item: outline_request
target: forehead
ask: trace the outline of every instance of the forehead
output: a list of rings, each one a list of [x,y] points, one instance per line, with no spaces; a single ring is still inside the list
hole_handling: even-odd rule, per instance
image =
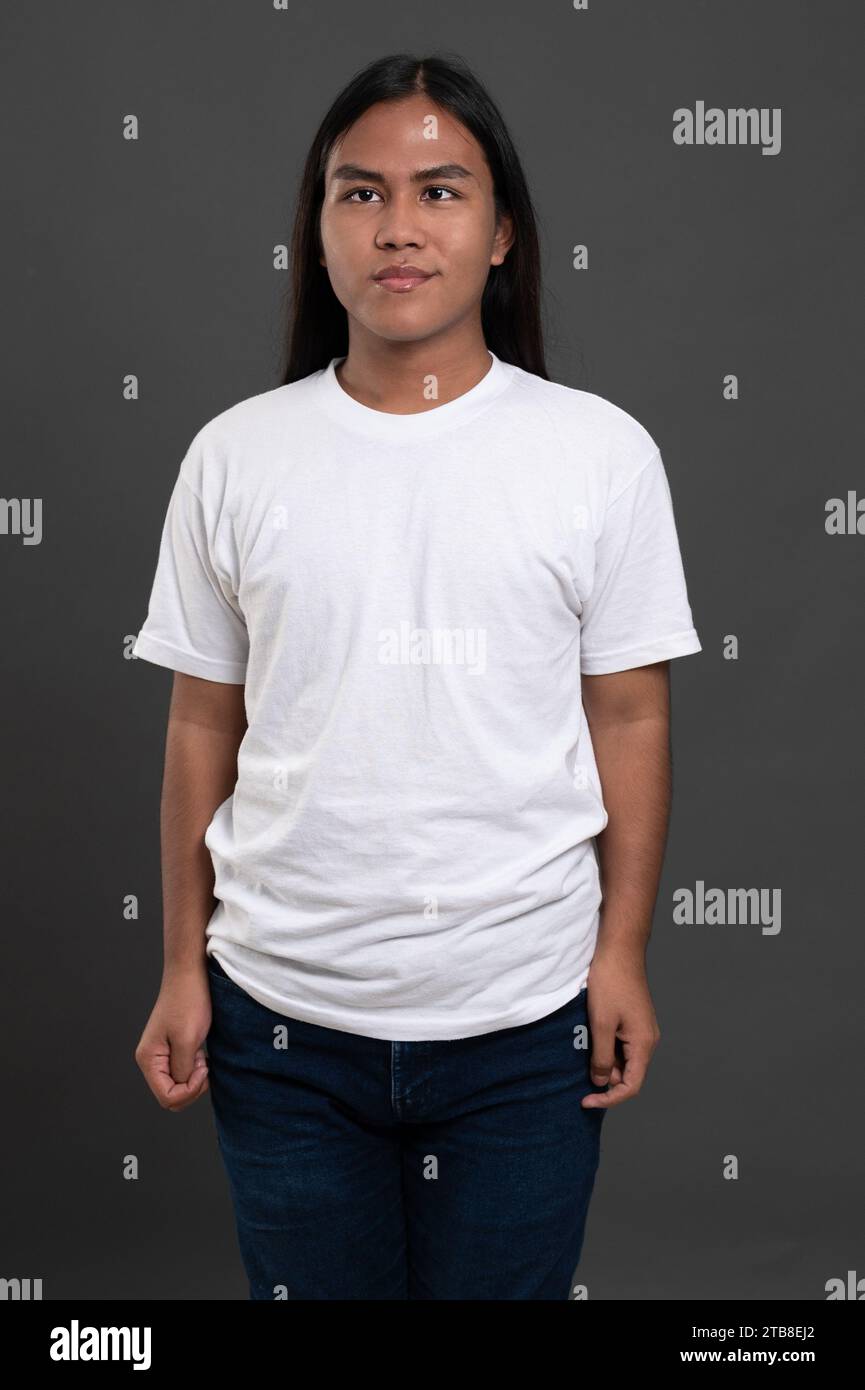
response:
[[[409,177],[418,170],[449,163],[459,163],[480,180],[486,167],[483,150],[471,132],[447,110],[439,106],[426,94],[419,93],[399,100],[377,103],[366,111],[332,147],[327,163],[328,177],[341,165],[349,163],[380,171],[386,178]]]

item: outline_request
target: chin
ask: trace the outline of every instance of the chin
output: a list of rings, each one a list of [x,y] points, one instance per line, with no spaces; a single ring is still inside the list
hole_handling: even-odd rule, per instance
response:
[[[383,315],[373,322],[364,322],[364,327],[371,333],[383,339],[395,342],[410,342],[426,340],[439,331],[439,325],[426,322],[409,322],[406,315]]]

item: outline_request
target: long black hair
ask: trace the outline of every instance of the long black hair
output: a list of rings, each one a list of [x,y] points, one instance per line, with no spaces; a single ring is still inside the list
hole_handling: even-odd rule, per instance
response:
[[[319,263],[321,248],[319,224],[325,189],[325,168],[333,145],[373,104],[423,93],[454,116],[474,135],[484,152],[491,173],[497,215],[510,214],[514,221],[514,242],[501,265],[491,266],[480,306],[485,343],[497,357],[547,380],[540,309],[540,258],[534,209],[520,161],[498,108],[466,63],[456,55],[416,58],[405,53],[382,57],[360,70],[339,93],[321,123],[307,156],[299,191],[291,247],[290,301],[286,309],[286,326],[281,385],[296,381],[348,354],[348,317],[330,285],[327,269]]]

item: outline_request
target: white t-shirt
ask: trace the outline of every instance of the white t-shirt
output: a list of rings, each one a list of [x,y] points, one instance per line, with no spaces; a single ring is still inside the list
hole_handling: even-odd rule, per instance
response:
[[[207,949],[241,988],[276,1013],[334,1029],[390,1040],[443,1040],[478,1035],[538,1020],[574,997],[585,985],[596,942],[601,894],[595,839],[608,820],[581,696],[581,675],[614,672],[702,650],[690,611],[667,477],[653,438],[629,414],[597,395],[543,380],[492,355],[490,371],[475,387],[453,401],[407,416],[378,411],[353,400],[335,378],[340,357],[303,380],[245,399],[205,424],[188,447],[170,501],[146,620],[133,647],[134,656],[213,682],[244,683],[248,729],[239,748],[236,790],[216,809],[206,833],[219,900],[207,928]]]

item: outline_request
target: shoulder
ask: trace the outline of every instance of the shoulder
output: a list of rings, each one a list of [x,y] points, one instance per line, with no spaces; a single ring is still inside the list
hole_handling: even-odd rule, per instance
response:
[[[201,496],[205,490],[211,491],[239,469],[251,469],[256,461],[267,457],[274,448],[279,449],[287,437],[294,434],[300,421],[310,406],[314,386],[320,374],[316,372],[298,381],[249,396],[226,408],[200,426],[190,442],[180,470],[182,478]]]
[[[284,429],[287,420],[294,420],[309,407],[315,384],[322,373],[316,372],[298,381],[264,391],[243,399],[220,412],[205,423],[196,436],[202,447],[229,449],[244,445],[251,439],[257,442],[263,434],[269,435],[276,429]]]
[[[547,381],[521,369],[516,369],[514,400],[534,407],[548,419],[559,440],[567,461],[588,472],[608,496],[613,497],[625,488],[659,452],[655,439],[640,421],[619,405],[600,395],[552,381]]]

